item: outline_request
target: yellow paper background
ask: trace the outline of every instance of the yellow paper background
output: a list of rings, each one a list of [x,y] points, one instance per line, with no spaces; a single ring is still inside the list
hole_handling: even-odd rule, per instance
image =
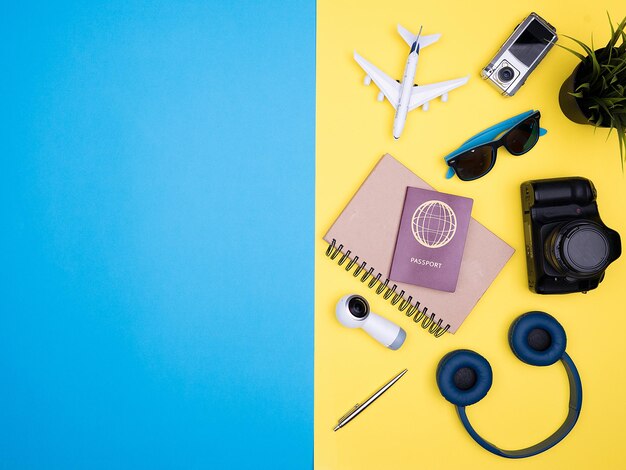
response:
[[[578,61],[570,54],[556,46],[513,98],[504,98],[478,75],[521,19],[533,9],[557,28],[562,45],[573,46],[564,33],[589,42],[592,31],[596,46],[608,41],[607,9],[616,21],[626,14],[624,1],[515,2],[317,1],[317,84],[315,304],[315,467],[321,469],[458,469],[523,468],[544,469],[579,468],[626,469],[626,340],[626,255],[610,266],[600,288],[585,295],[542,296],[529,292],[527,284],[519,186],[524,180],[576,175],[590,178],[597,187],[600,213],[605,223],[626,237],[626,179],[620,168],[616,135],[606,140],[606,131],[572,123],[563,116],[558,105],[558,90]],[[439,190],[474,198],[473,216],[514,247],[517,251],[456,334],[435,339],[324,256],[326,245],[321,238],[382,155],[387,151]],[[504,448],[521,448],[542,440],[560,425],[567,411],[567,379],[561,364],[541,368],[525,365],[514,357],[507,343],[508,326],[519,315],[532,309],[549,312],[563,324],[568,336],[567,350],[581,372],[584,391],[582,414],[576,427],[562,443],[544,454],[515,462],[490,454],[477,445],[464,430],[452,406],[439,395],[434,376],[439,359],[450,350],[465,348],[476,350],[489,360],[495,374],[492,388],[485,399],[467,409],[474,427],[487,439]],[[430,110],[410,112],[400,141],[392,140],[393,107],[376,102],[376,86],[363,87],[364,74],[352,58],[353,49],[391,76],[401,77],[409,49],[395,30],[398,22],[416,33],[422,23],[425,34],[442,33],[441,40],[422,50],[415,82],[424,84],[470,75],[470,83],[450,93],[449,103],[432,102]],[[549,132],[528,155],[512,158],[501,148],[496,166],[489,175],[472,183],[444,179],[446,168],[441,158],[480,130],[533,107],[542,111],[542,124]],[[337,299],[350,292],[366,295],[374,311],[400,324],[407,332],[406,344],[397,352],[383,348],[361,331],[344,329],[333,316]],[[331,431],[339,416],[405,367],[410,370],[394,387],[354,421],[337,432]]]

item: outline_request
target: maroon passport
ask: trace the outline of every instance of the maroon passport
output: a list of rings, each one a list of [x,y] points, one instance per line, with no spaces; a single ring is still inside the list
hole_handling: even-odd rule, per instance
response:
[[[472,199],[420,188],[408,187],[406,193],[390,274],[390,280],[407,283],[453,293],[456,289],[473,203]]]

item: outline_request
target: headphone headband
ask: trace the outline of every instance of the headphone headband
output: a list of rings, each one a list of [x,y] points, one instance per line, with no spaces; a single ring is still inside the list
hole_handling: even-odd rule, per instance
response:
[[[556,319],[544,312],[533,311],[520,316],[512,324],[509,330],[509,341],[512,351],[518,359],[530,365],[539,366],[548,366],[560,360],[567,371],[570,392],[568,413],[565,420],[557,430],[547,438],[535,445],[519,450],[504,450],[481,437],[472,426],[467,416],[465,408],[479,401],[486,396],[492,384],[492,369],[487,360],[476,352],[469,350],[456,350],[445,355],[439,363],[436,374],[438,387],[444,398],[455,405],[458,415],[466,430],[475,441],[486,450],[502,457],[515,459],[529,457],[548,450],[567,436],[577,422],[582,405],[582,384],[577,368],[565,350],[567,339],[563,328]]]
[[[481,437],[474,429],[469,421],[465,410],[465,406],[456,406],[457,412],[465,428],[472,438],[480,445],[487,450],[497,455],[508,458],[523,458],[532,456],[543,452],[549,449],[561,441],[572,430],[578,419],[582,405],[582,386],[579,374],[571,358],[564,352],[561,360],[566,370],[568,378],[570,390],[569,409],[568,414],[564,422],[554,433],[544,440],[530,447],[518,450],[505,450],[498,447]]]

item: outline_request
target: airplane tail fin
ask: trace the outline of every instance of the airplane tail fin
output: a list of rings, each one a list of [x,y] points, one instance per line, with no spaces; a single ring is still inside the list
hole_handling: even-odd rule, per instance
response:
[[[409,46],[412,46],[418,36],[413,34],[399,24],[397,25],[398,32]],[[434,35],[419,36],[419,43],[420,49],[429,45],[437,41],[441,36],[441,34],[432,34]]]

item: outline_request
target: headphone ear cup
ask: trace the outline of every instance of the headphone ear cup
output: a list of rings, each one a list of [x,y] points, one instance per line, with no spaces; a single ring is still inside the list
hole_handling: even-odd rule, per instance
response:
[[[456,350],[445,355],[441,360],[437,368],[436,379],[440,392],[445,399],[455,405],[463,407],[477,402],[484,398],[492,385],[492,370],[488,361],[482,356],[470,350]]]
[[[513,322],[509,330],[509,343],[514,354],[522,361],[528,364],[538,366],[546,366],[557,362],[564,354],[567,341],[564,329],[556,319],[545,312],[533,311],[522,315]]]

